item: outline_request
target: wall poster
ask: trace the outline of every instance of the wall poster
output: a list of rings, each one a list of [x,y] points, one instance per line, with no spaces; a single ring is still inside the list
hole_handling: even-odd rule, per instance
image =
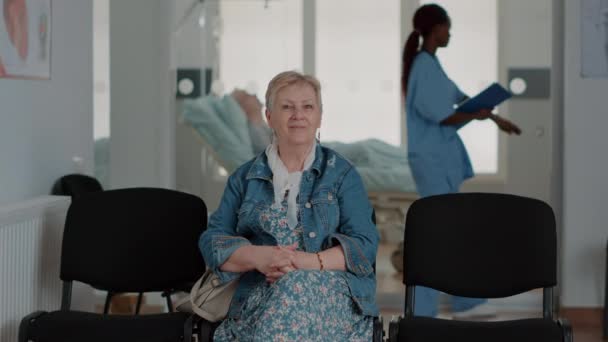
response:
[[[0,0],[0,78],[45,79],[50,79],[51,17],[51,0]]]

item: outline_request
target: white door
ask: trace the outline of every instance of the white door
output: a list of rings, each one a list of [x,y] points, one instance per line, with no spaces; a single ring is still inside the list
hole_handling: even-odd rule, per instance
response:
[[[553,160],[553,128],[554,116],[560,112],[555,108],[553,98],[557,94],[550,94],[551,87],[550,80],[534,80],[533,72],[547,70],[549,78],[558,79],[552,71],[553,31],[552,27],[553,15],[553,7],[552,0],[511,0],[509,1],[499,1],[499,74],[502,84],[509,82],[509,70],[520,69],[530,69],[528,84],[529,91],[545,90],[545,94],[541,94],[531,98],[515,98],[507,102],[504,109],[507,115],[519,124],[523,131],[521,136],[514,138],[510,137],[503,140],[505,148],[506,174],[505,192],[537,198],[552,204],[551,196],[555,180],[552,170]]]

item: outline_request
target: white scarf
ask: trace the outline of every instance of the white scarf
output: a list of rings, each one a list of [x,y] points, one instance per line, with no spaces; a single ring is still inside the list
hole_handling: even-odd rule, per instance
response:
[[[268,164],[273,173],[274,202],[273,205],[274,208],[280,208],[286,192],[288,190],[287,207],[287,212],[288,226],[292,229],[296,227],[298,222],[297,211],[298,209],[296,201],[299,193],[302,174],[304,170],[308,170],[314,161],[315,157],[316,141],[314,142],[310,151],[303,165],[303,171],[298,171],[289,173],[288,170],[279,156],[276,139],[274,139],[272,144],[268,145],[265,152],[268,159]]]

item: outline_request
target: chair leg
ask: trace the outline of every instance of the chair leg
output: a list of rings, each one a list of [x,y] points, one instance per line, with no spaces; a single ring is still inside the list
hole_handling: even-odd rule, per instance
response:
[[[139,315],[143,299],[143,294],[141,291],[138,295],[138,297],[135,310],[135,315]]]
[[[172,303],[171,296],[171,292],[169,291],[162,293],[162,296],[166,297],[166,300],[168,312],[174,312],[173,301]]]
[[[383,342],[384,340],[384,336],[383,321],[382,316],[378,316],[380,317],[374,317],[373,324],[373,337],[372,341],[375,342]]]
[[[573,342],[573,331],[571,325],[568,320],[564,319],[558,319],[557,322],[560,327],[562,331],[563,337],[563,341],[566,342]]]
[[[109,312],[110,307],[111,303],[111,300],[114,294],[114,293],[110,292],[109,290],[106,296],[106,299],[104,307],[104,313],[106,316]]]
[[[389,323],[389,329],[387,342],[398,342],[399,323],[401,319],[401,317],[392,316],[391,320]]]

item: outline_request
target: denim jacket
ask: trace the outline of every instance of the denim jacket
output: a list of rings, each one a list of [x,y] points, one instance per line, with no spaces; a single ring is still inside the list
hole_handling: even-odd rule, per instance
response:
[[[378,311],[375,300],[376,288],[376,281],[374,268],[379,238],[378,232],[372,221],[372,210],[361,177],[351,163],[334,151],[317,144],[314,161],[310,169],[303,172],[297,203],[300,221],[304,231],[304,246],[306,252],[315,253],[340,244],[345,254],[347,282],[353,299],[363,315],[378,316]],[[200,237],[199,246],[208,267],[216,273],[223,283],[240,276],[239,285],[234,296],[228,313],[229,317],[238,318],[241,307],[257,283],[265,281],[265,277],[257,271],[250,271],[242,274],[222,271],[218,268],[240,247],[248,244],[277,246],[277,241],[261,227],[259,217],[260,209],[269,207],[273,203],[274,195],[272,180],[272,172],[268,165],[265,153],[261,153],[254,159],[241,166],[230,176],[218,209],[210,217],[208,228]]]

